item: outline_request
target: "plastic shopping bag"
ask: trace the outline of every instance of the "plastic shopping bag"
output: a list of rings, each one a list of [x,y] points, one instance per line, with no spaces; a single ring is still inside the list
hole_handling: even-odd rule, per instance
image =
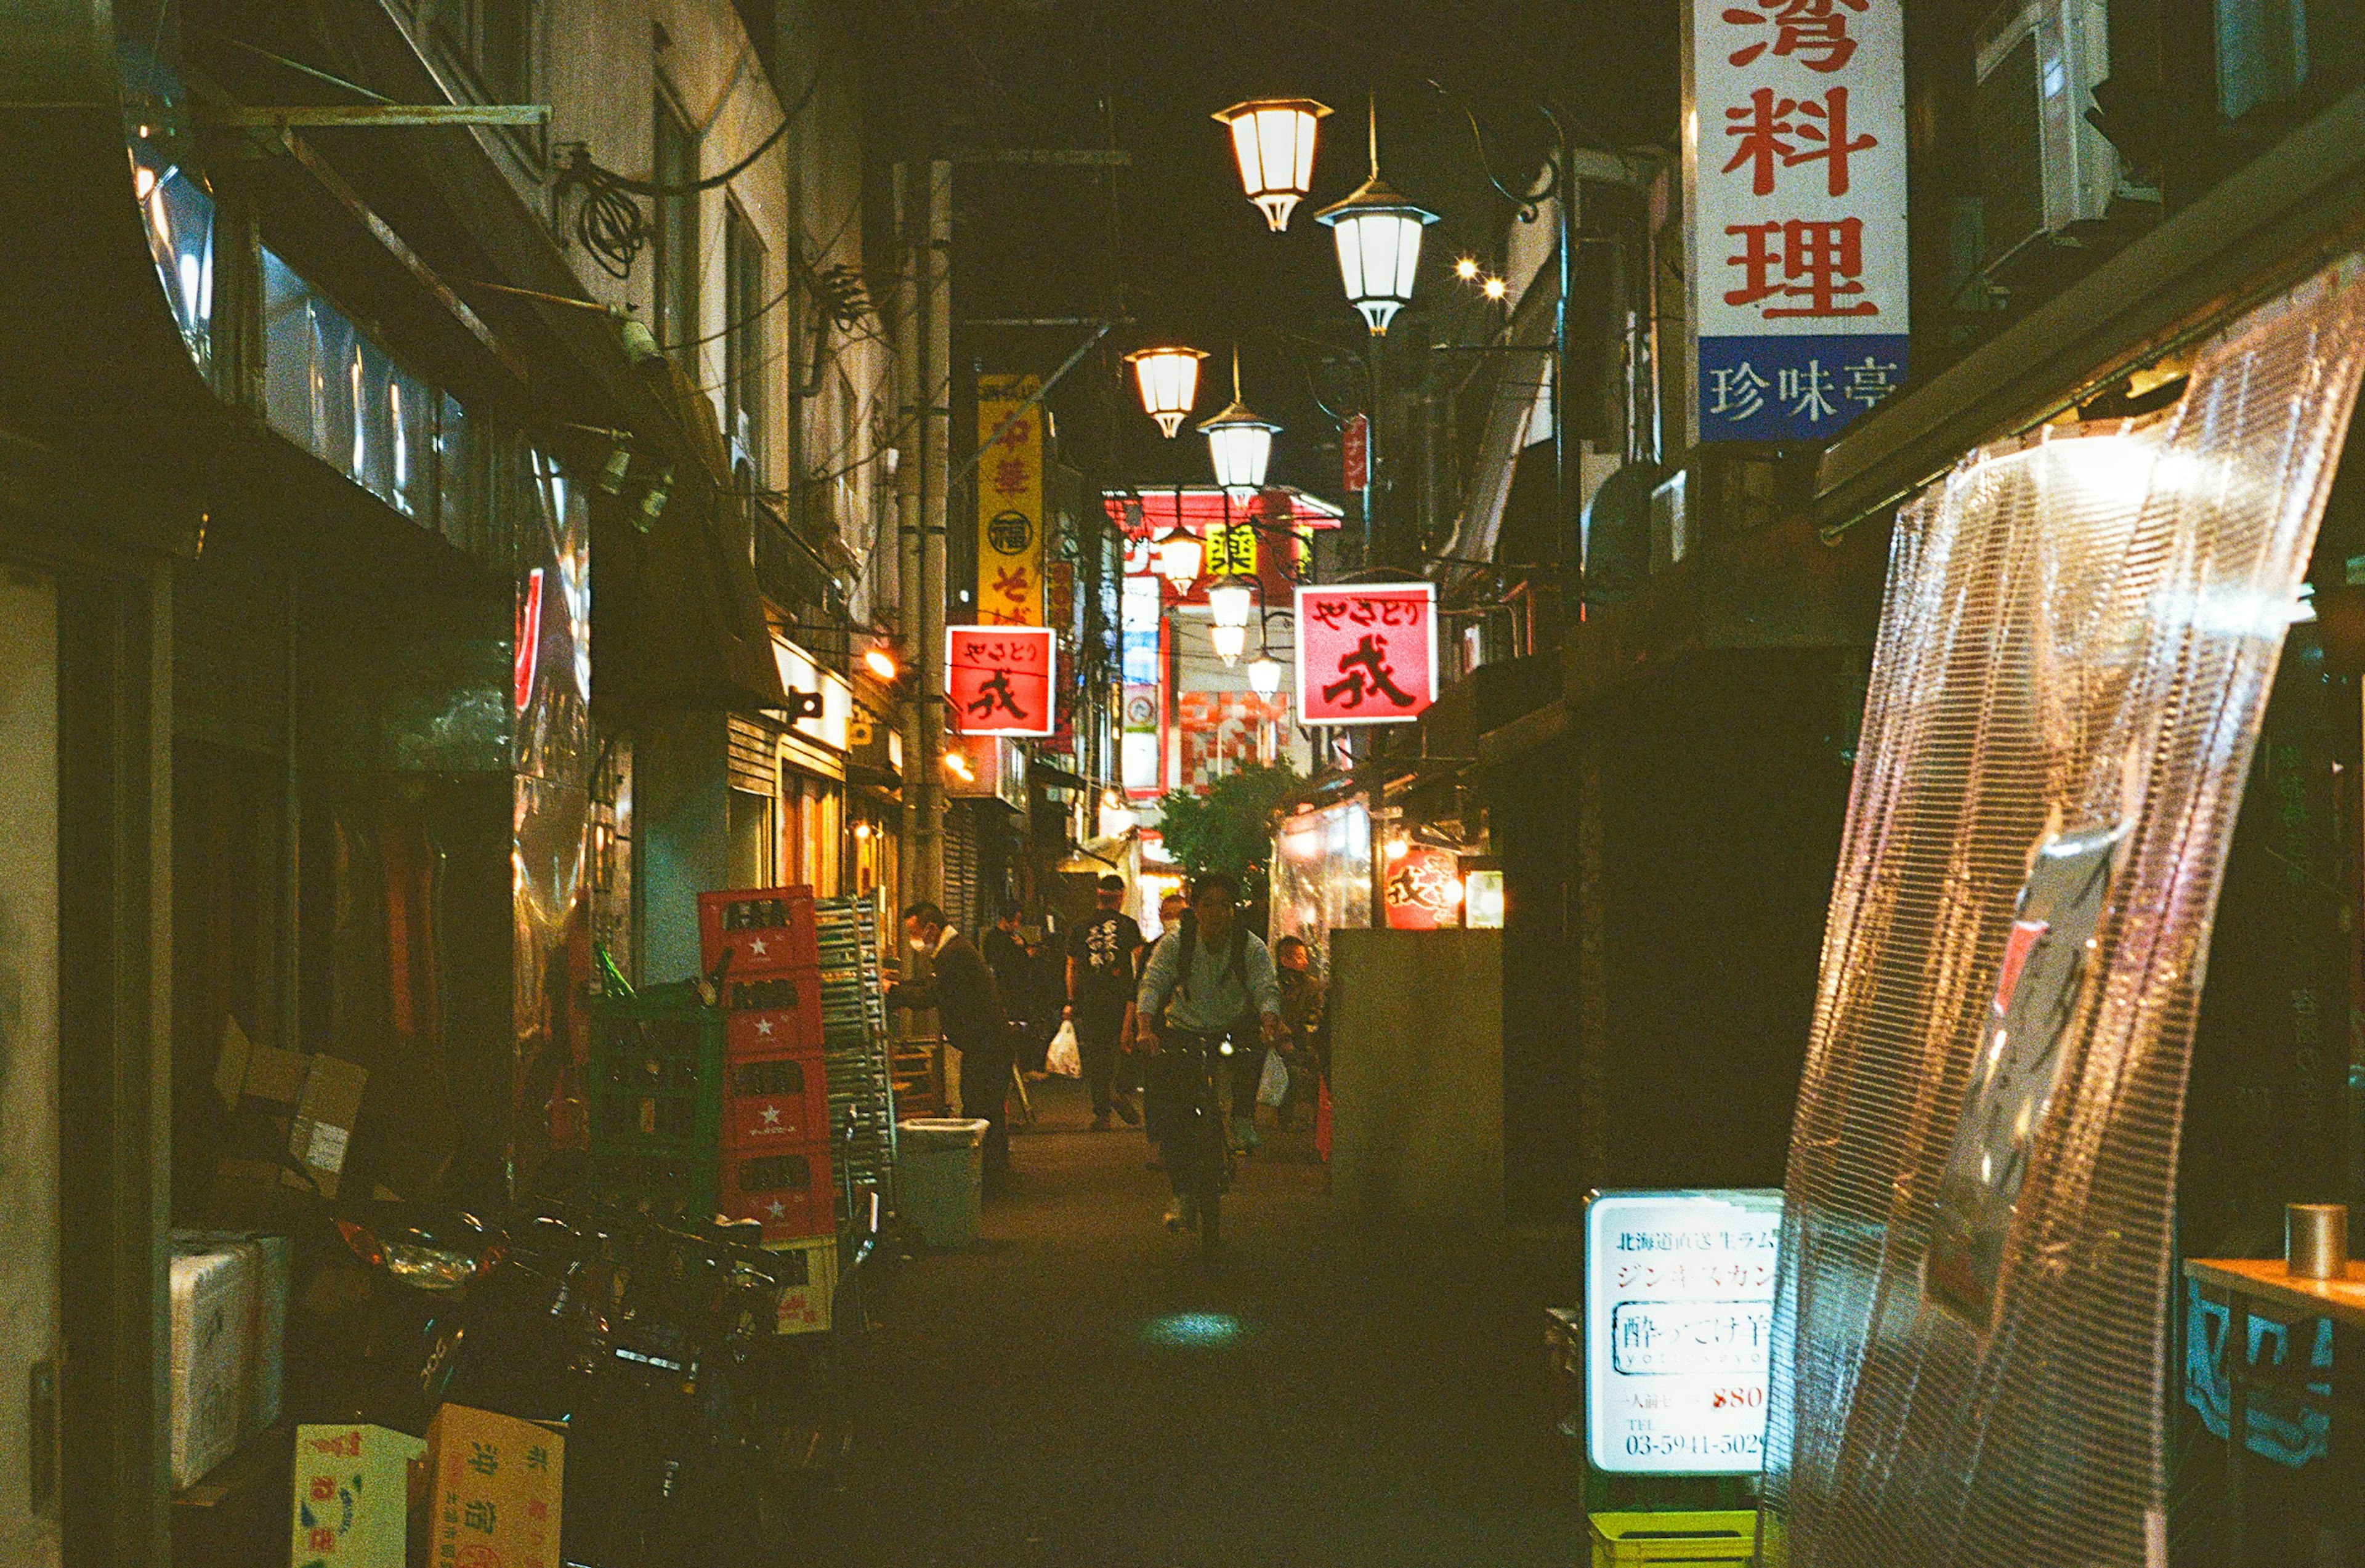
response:
[[[1257,1092],[1257,1100],[1260,1104],[1272,1108],[1279,1108],[1286,1099],[1289,1086],[1289,1074],[1287,1065],[1278,1051],[1269,1049],[1266,1053]]]
[[[1078,1039],[1072,1022],[1063,1020],[1048,1047],[1046,1066],[1050,1073],[1071,1078],[1081,1077],[1082,1070]]]

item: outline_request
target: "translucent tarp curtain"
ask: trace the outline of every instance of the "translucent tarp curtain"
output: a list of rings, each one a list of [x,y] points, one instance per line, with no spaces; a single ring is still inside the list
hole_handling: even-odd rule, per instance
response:
[[[2251,315],[2198,355],[2184,398],[2151,422],[2059,427],[1978,453],[1900,513],[1789,1162],[1761,1537],[1768,1568],[1917,1568],[2163,1562],[2163,1338],[2176,1142],[2210,924],[2249,757],[2357,391],[2364,308],[2353,261]]]

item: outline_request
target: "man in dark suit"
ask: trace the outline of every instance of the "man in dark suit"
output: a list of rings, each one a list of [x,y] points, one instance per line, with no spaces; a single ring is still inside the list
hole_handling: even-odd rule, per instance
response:
[[[988,1122],[983,1158],[985,1181],[990,1191],[1001,1186],[1008,1172],[1008,1146],[1003,1110],[1013,1074],[1012,1032],[992,971],[977,947],[947,924],[940,906],[923,901],[905,909],[902,923],[913,951],[932,957],[932,978],[925,982],[896,983],[887,993],[891,1007],[936,1010],[946,1043],[960,1052],[959,1092],[964,1114]]]

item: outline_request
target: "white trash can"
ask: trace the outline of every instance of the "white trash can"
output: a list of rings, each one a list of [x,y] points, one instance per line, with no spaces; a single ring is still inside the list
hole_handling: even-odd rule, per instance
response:
[[[899,1211],[917,1227],[924,1243],[933,1249],[948,1250],[971,1248],[979,1238],[982,1178],[982,1141],[990,1126],[986,1121],[958,1118],[913,1118],[898,1122],[896,1180]]]

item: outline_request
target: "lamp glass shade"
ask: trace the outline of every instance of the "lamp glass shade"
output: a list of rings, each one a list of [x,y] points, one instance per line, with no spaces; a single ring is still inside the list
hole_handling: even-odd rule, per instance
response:
[[[1144,410],[1156,420],[1166,437],[1174,437],[1195,402],[1200,362],[1206,356],[1203,351],[1178,347],[1161,347],[1138,350],[1124,357],[1133,367]]]
[[[1263,213],[1272,232],[1283,232],[1295,207],[1309,188],[1319,118],[1331,111],[1324,105],[1302,98],[1244,101],[1213,116],[1227,126],[1245,193]]]
[[[1268,656],[1261,656],[1249,666],[1248,677],[1251,689],[1261,698],[1270,700],[1278,692],[1283,674],[1283,667],[1279,662]]]
[[[1351,302],[1362,313],[1373,334],[1384,335],[1395,314],[1410,300],[1417,274],[1423,230],[1437,216],[1399,197],[1374,178],[1345,200],[1316,215],[1332,228],[1343,287]]]
[[[1227,578],[1211,585],[1206,595],[1215,623],[1220,627],[1246,627],[1253,603],[1253,591],[1249,585],[1237,579]]]
[[[1275,427],[1261,421],[1244,420],[1212,421],[1202,427],[1208,439],[1211,460],[1217,484],[1235,496],[1253,495],[1262,487],[1269,463]]]
[[[1156,569],[1173,588],[1177,593],[1187,593],[1199,577],[1204,556],[1203,542],[1178,526],[1158,542],[1156,549]]]
[[[1227,666],[1235,665],[1245,649],[1246,627],[1219,624],[1210,626],[1210,638],[1214,649]]]

